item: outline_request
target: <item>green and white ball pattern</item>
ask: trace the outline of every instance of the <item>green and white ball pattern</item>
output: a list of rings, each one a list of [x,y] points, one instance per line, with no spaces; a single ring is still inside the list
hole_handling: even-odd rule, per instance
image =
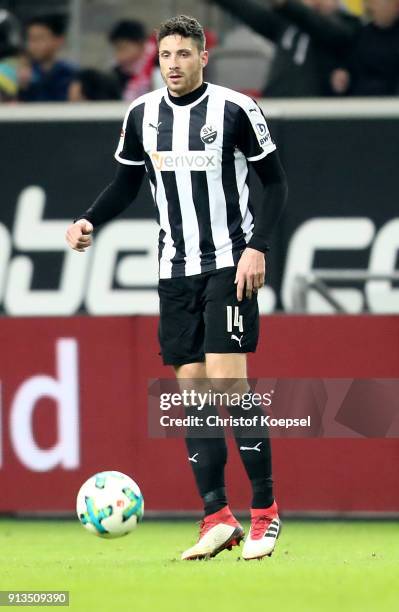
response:
[[[104,471],[96,474],[87,480],[80,489],[77,496],[77,515],[82,525],[91,533],[104,538],[116,538],[127,534],[133,530],[144,515],[144,499],[136,482],[128,476],[118,471]]]

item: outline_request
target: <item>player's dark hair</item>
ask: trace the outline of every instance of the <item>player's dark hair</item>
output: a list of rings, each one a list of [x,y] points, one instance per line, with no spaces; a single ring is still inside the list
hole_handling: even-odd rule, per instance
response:
[[[52,34],[58,37],[62,37],[66,34],[68,26],[68,19],[66,15],[62,14],[58,14],[41,14],[31,17],[26,23],[26,28],[29,28],[30,26],[37,25],[45,27],[52,32]]]
[[[147,33],[144,24],[139,21],[133,20],[124,20],[116,23],[113,27],[109,34],[108,39],[111,44],[123,40],[127,40],[133,42],[144,42],[147,37]]]
[[[187,38],[192,38],[197,45],[200,51],[204,51],[206,42],[204,30],[200,23],[193,17],[184,15],[180,15],[163,22],[160,26],[157,38],[159,44],[164,37],[178,35]]]

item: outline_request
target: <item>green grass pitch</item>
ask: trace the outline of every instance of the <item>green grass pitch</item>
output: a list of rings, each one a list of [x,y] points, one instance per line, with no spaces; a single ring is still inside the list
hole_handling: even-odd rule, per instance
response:
[[[86,533],[77,521],[21,521],[2,519],[0,523],[0,590],[70,590],[70,609],[85,612],[119,611],[146,612],[192,612],[203,611],[232,612],[268,610],[278,612],[318,612],[327,611],[374,612],[397,611],[399,607],[399,525],[393,522],[305,522],[286,520],[274,556],[261,561],[243,562],[236,547],[232,552],[225,551],[214,559],[207,561],[180,562],[179,553],[195,541],[197,527],[194,522],[164,522],[144,521],[135,532],[118,540],[106,541]]]

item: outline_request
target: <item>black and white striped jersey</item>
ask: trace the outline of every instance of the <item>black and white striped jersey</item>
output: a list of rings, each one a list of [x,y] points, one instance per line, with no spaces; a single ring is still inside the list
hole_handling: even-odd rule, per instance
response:
[[[145,164],[157,210],[160,227],[159,242],[159,278],[167,278],[193,275],[212,270],[236,265],[242,251],[252,236],[253,220],[249,186],[247,161],[259,160],[275,150],[264,115],[256,103],[247,96],[224,87],[207,84],[202,94],[194,102],[183,105],[175,103],[165,88],[148,93],[134,101],[126,113],[120,140],[115,156],[120,163],[130,165]]]

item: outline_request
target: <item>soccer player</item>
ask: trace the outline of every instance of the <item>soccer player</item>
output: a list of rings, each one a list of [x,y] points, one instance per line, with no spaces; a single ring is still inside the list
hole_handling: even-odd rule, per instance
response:
[[[256,292],[265,281],[265,257],[271,233],[285,204],[287,192],[285,175],[262,112],[256,103],[245,95],[203,81],[203,70],[208,61],[203,28],[193,17],[180,16],[162,23],[158,36],[160,67],[166,87],[144,95],[132,103],[125,117],[120,141],[115,156],[119,163],[116,177],[89,209],[67,229],[67,242],[78,252],[90,247],[93,228],[111,219],[127,207],[135,197],[146,171],[157,207],[159,226],[159,286],[160,308],[159,337],[164,365],[172,365],[183,388],[186,380],[236,381],[233,386],[242,393],[248,390],[246,353],[256,351],[258,337],[259,317]],[[227,456],[225,437],[186,437],[189,460],[205,508],[198,542],[182,554],[182,559],[198,559],[212,556],[239,543],[243,538],[243,529],[230,510],[225,493],[224,472]],[[273,552],[280,527],[277,505],[273,495],[270,442],[267,432],[248,432],[240,428],[234,430],[240,455],[252,486],[251,528],[243,549],[243,559],[261,558]],[[251,164],[263,186],[263,197],[254,199],[249,189],[248,172]],[[252,415],[261,410],[253,404]]]

